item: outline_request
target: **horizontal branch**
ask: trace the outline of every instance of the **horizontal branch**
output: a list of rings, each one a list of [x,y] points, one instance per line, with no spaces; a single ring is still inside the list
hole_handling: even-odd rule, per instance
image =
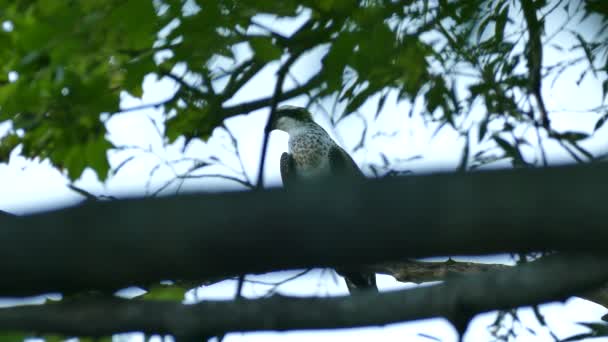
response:
[[[191,280],[212,279],[223,276],[288,269],[333,266],[354,266],[438,255],[465,255],[546,250],[579,251],[604,251],[608,241],[608,212],[603,204],[607,188],[608,165],[596,164],[546,169],[503,170],[470,174],[444,174],[387,178],[354,184],[335,183],[287,192],[280,190],[207,194],[85,203],[81,206],[23,217],[0,217],[0,274],[7,275],[0,285],[0,295],[13,296],[92,289],[113,290],[135,284],[148,284],[162,279]]]
[[[270,105],[274,96],[269,96],[261,99],[226,107],[223,110],[224,115],[227,117],[244,113],[248,113]],[[322,78],[320,74],[317,74],[302,85],[286,91],[282,92],[279,100],[281,101],[293,98],[306,93],[318,86],[322,84]]]
[[[372,272],[382,274],[389,275],[401,282],[409,282],[418,284],[426,282],[441,281],[447,277],[453,275],[459,275],[479,273],[495,270],[503,270],[513,267],[505,264],[493,264],[456,261],[450,260],[441,262],[410,260],[398,262],[386,263],[366,267],[364,268]]]
[[[377,294],[373,293],[349,297],[309,298],[276,296],[262,299],[230,301],[205,301],[190,306],[172,302],[128,300],[109,298],[93,300],[77,300],[49,305],[27,306],[0,309],[0,330],[23,330],[81,336],[97,336],[136,331],[184,336],[209,336],[223,333],[271,330],[279,331],[299,329],[329,329],[379,325],[435,317],[444,317],[452,321],[472,318],[476,314],[493,310],[524,306],[565,299],[571,294],[595,287],[608,281],[608,258],[586,255],[555,255],[500,272],[495,271],[464,277],[452,277],[442,284]]]
[[[393,277],[398,281],[406,283],[408,282],[418,284],[426,282],[442,281],[451,276],[461,276],[465,275],[491,271],[497,271],[509,269],[516,266],[501,264],[496,264],[456,261],[451,259],[443,262],[410,260],[401,262],[385,263],[364,267],[371,272],[388,275]],[[576,294],[576,296],[593,302],[608,308],[608,282],[600,287]]]

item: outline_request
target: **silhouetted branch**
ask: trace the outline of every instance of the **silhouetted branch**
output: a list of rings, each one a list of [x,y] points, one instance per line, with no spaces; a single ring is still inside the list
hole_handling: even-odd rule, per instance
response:
[[[295,53],[290,56],[280,68],[277,73],[277,79],[270,104],[270,113],[266,123],[262,145],[261,154],[257,178],[256,187],[258,190],[263,189],[264,185],[263,180],[264,169],[267,151],[270,132],[272,123],[274,120],[277,107],[283,93],[282,87],[286,76],[294,62],[301,56],[301,53]]]
[[[233,116],[238,114],[247,113],[257,110],[270,105],[272,100],[272,96],[231,106],[224,107],[223,112],[226,117]],[[301,86],[289,90],[282,93],[278,98],[279,101],[293,98],[306,93],[322,84],[323,80],[320,73],[310,79]]]
[[[442,281],[452,276],[504,270],[514,267],[510,265],[455,261],[451,259],[443,262],[438,262],[411,260],[401,262],[385,263],[364,267],[372,272],[389,275],[401,282],[421,283],[437,281]],[[608,283],[596,289],[577,294],[577,296],[608,308]]]
[[[466,277],[451,277],[444,283],[432,286],[375,294],[326,298],[309,298],[276,296],[251,300],[244,299],[232,301],[205,301],[190,306],[168,301],[134,301],[112,298],[68,301],[51,305],[27,306],[0,309],[0,329],[11,330],[22,330],[83,336],[98,336],[137,331],[159,334],[171,334],[181,336],[210,336],[230,332],[264,331],[273,330],[277,331],[311,329],[327,329],[379,325],[435,317],[444,317],[453,322],[495,309],[505,309],[567,299],[570,295],[599,285],[608,281],[608,258],[588,255],[555,255],[500,272],[493,271]]]
[[[542,69],[543,50],[542,37],[544,26],[544,22],[538,20],[536,13],[538,4],[524,0],[520,1],[528,32],[528,40],[525,53],[526,57],[530,83],[529,86],[529,91],[535,99],[540,113],[540,123],[544,128],[549,129],[550,122],[544,101],[541,91],[542,77],[541,73]]]
[[[550,250],[603,252],[608,241],[608,213],[602,203],[608,188],[605,177],[608,172],[608,165],[598,164],[542,169],[522,169],[480,172],[472,174],[444,174],[421,176],[391,177],[354,184],[340,182],[286,192],[279,190],[207,194],[156,198],[93,202],[77,207],[23,217],[0,217],[0,260],[11,260],[0,264],[0,274],[11,274],[10,278],[0,283],[0,294],[8,296],[93,289],[114,289],[166,279],[185,280],[201,280],[240,274],[315,267],[354,266],[438,255],[463,255]]]

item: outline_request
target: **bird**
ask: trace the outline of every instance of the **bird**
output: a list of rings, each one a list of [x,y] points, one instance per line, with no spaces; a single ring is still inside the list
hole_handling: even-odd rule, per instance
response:
[[[349,154],[335,142],[327,132],[313,120],[312,115],[306,108],[285,105],[276,109],[269,129],[284,131],[289,135],[288,146],[288,152],[282,153],[280,160],[280,171],[284,189],[289,189],[303,184],[312,185],[319,185],[324,181],[331,179],[343,179],[362,180],[365,176]],[[375,273],[358,270],[340,268],[335,271],[344,278],[350,294],[372,291],[378,292]]]

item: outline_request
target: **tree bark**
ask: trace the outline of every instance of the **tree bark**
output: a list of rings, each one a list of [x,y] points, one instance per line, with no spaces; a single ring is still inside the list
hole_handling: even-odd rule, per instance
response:
[[[605,180],[608,166],[604,164],[545,169],[507,170],[462,174],[443,174],[372,180],[359,184],[336,184],[287,192],[279,190],[192,195],[157,199],[136,199],[91,203],[72,208],[22,217],[0,217],[0,273],[5,278],[0,284],[0,295],[14,296],[99,289],[113,290],[135,284],[144,284],[164,279],[200,280],[229,275],[321,266],[354,266],[400,260],[407,258],[446,255],[462,255],[549,250],[603,252],[608,241],[608,213],[603,205],[608,186]]]
[[[42,333],[56,333],[81,336],[98,336],[135,331],[183,336],[211,336],[226,332],[239,332],[272,330],[279,331],[298,329],[328,329],[379,325],[435,317],[444,317],[453,322],[466,322],[476,314],[497,309],[502,309],[566,299],[570,294],[596,287],[608,281],[608,256],[577,255],[563,255],[545,257],[540,260],[502,271],[491,271],[475,275],[450,277],[443,283],[431,286],[376,294],[372,293],[353,296],[325,298],[310,298],[275,296],[263,299],[228,301],[205,301],[190,306],[168,301],[145,301],[110,298],[68,301],[50,305],[16,307],[0,309],[0,330],[32,330]]]

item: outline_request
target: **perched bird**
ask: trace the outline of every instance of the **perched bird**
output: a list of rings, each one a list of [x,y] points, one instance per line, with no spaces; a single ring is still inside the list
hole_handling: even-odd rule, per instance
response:
[[[326,179],[345,179],[351,177],[355,179],[363,179],[364,175],[349,154],[336,143],[323,128],[313,121],[311,113],[304,108],[291,106],[282,106],[277,109],[270,129],[277,129],[289,133],[288,152],[284,152],[281,156],[280,165],[281,176],[284,187],[288,189],[298,184],[310,183],[312,185]],[[375,273],[363,272],[356,270],[336,269],[338,273],[344,277],[347,286],[351,294],[363,290],[377,290]]]

